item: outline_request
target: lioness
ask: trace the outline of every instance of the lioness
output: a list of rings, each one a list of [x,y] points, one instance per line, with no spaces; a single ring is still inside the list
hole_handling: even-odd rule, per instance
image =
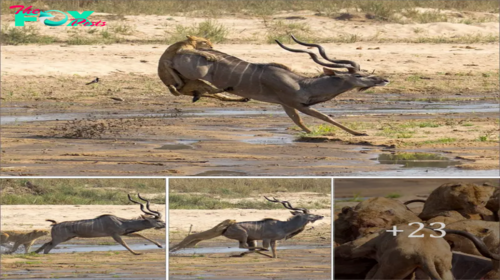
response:
[[[424,234],[423,238],[410,238],[409,235],[417,230],[419,226],[413,225],[399,225],[397,230],[403,230],[396,237],[391,233],[382,230],[378,232],[358,239],[335,248],[335,256],[347,258],[360,258],[364,257],[376,259],[378,263],[368,272],[365,279],[403,279],[411,274],[416,270],[420,270],[432,279],[453,280],[452,270],[452,253],[449,245],[443,238],[432,238],[430,235],[438,236],[439,234],[428,229],[423,229],[417,234]]]
[[[492,219],[493,213],[485,207],[486,205],[495,190],[495,188],[491,186],[479,186],[474,184],[454,183],[448,183],[442,185],[433,191],[426,201],[422,213],[418,216],[423,220],[429,220],[441,216],[448,217],[463,216],[462,220],[476,217],[473,216],[479,214],[483,219],[488,220]],[[456,215],[457,213],[461,215]]]
[[[6,244],[9,243],[14,242],[14,244],[10,250],[6,253],[12,253],[16,251],[20,245],[24,245],[26,255],[28,253],[35,240],[40,237],[48,234],[48,230],[34,230],[29,233],[17,231],[5,231],[1,232],[0,237],[0,244],[7,247]]]
[[[219,95],[225,90],[219,89],[207,82],[202,80],[185,80],[171,67],[172,59],[178,54],[192,53],[200,55],[204,57],[209,61],[213,61],[217,59],[215,55],[201,51],[204,49],[213,49],[213,46],[209,39],[193,36],[187,36],[186,40],[178,42],[169,46],[160,58],[158,68],[158,74],[163,83],[165,84],[172,94],[176,96],[185,95],[193,96],[193,102],[197,101],[201,96],[216,98],[225,101],[233,101],[244,102],[249,100],[246,98],[236,98]]]

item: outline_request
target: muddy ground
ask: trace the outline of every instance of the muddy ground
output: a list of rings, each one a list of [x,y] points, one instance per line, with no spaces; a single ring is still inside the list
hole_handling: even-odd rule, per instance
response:
[[[1,261],[2,271],[2,279],[20,279],[43,278],[72,279],[90,278],[93,279],[165,279],[166,267],[166,258],[164,249],[156,249],[154,250],[141,250],[142,255],[137,256],[125,251],[62,253],[52,253],[45,255],[32,254],[28,255],[21,254],[11,255],[2,255]]]
[[[147,43],[149,36],[161,36],[157,21],[166,21],[168,30],[175,29],[169,20],[158,16],[153,21],[141,15],[141,25],[133,34],[135,42],[109,45],[79,45],[57,44],[42,46],[2,46],[2,140],[1,175],[98,175],[117,176],[140,175],[286,175],[380,176],[384,175],[431,176],[478,176],[499,174],[498,135],[498,43],[487,43],[480,40],[464,43],[407,43],[418,37],[454,39],[470,36],[493,36],[498,25],[495,21],[468,25],[454,22],[421,24],[399,24],[365,21],[342,21],[305,12],[297,12],[302,18],[305,14],[312,33],[324,36],[337,36],[338,27],[366,38],[356,43],[324,43],[325,48],[339,57],[358,61],[364,69],[390,79],[390,85],[365,92],[348,92],[333,100],[314,107],[355,130],[365,131],[369,136],[353,137],[306,115],[304,122],[320,132],[304,136],[284,113],[280,106],[254,101],[246,103],[227,103],[204,99],[192,104],[190,97],[173,97],[156,75],[157,62],[167,45]],[[296,71],[310,75],[318,74],[322,70],[305,55],[290,55],[273,44],[265,44],[261,41],[233,41],[239,37],[265,38],[267,30],[260,20],[229,16],[219,20],[230,25],[230,44],[217,44],[215,48],[252,62],[274,62],[287,64]],[[409,160],[419,160],[418,164],[391,164],[392,154],[401,154]],[[97,76],[102,80],[98,85],[84,86]],[[136,16],[117,22],[121,24],[136,22]],[[407,153],[426,153],[424,157],[407,157]],[[39,30],[43,34],[54,34],[54,28]],[[335,34],[328,33],[324,26],[331,26]],[[375,39],[377,33],[389,41]],[[178,25],[185,19],[173,18]]]

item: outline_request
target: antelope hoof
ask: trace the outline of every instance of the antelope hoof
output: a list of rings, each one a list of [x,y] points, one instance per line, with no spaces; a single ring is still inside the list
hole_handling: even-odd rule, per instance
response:
[[[161,244],[156,245],[160,248],[163,248]]]
[[[353,135],[355,136],[368,136],[368,134],[364,133],[360,133],[358,132]]]
[[[241,102],[249,102],[250,100],[250,98],[245,98],[241,100],[243,101]]]
[[[199,100],[200,98],[200,96],[198,95],[194,95],[192,101],[193,103]]]

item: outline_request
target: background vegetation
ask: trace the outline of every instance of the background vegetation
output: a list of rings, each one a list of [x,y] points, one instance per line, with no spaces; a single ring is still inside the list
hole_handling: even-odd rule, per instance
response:
[[[169,209],[222,209],[229,208],[252,209],[281,209],[284,207],[280,204],[270,203],[263,198],[263,195],[273,195],[280,199],[288,193],[308,192],[317,193],[316,197],[310,194],[311,199],[307,201],[301,201],[300,205],[291,201],[295,207],[319,208],[330,208],[331,184],[331,180],[327,178],[323,179],[262,179],[256,178],[250,179],[230,179],[226,178],[214,179],[195,179],[169,179]]]
[[[159,204],[165,203],[165,197],[166,183],[164,179],[0,179],[0,201],[2,205],[18,205],[22,204],[41,205],[47,204],[74,205],[121,205],[130,204],[127,197],[128,192],[133,196],[138,192],[151,200],[152,203]]]
[[[46,4],[51,8],[64,11],[71,10],[77,10],[83,7],[88,10],[92,10],[96,12],[133,15],[145,14],[150,15],[172,15],[189,11],[195,15],[212,17],[240,13],[253,16],[271,15],[284,10],[291,11],[310,10],[327,15],[331,15],[344,9],[357,9],[362,12],[370,13],[382,20],[390,20],[392,15],[409,9],[421,7],[439,9],[462,10],[498,13],[499,9],[498,1],[494,0],[380,0],[376,1],[370,0],[342,0],[338,1],[324,0],[188,0],[137,0],[133,1],[125,0],[47,0],[43,1],[21,0],[5,0],[1,2],[2,14],[11,14],[15,12],[9,9],[10,6],[22,4],[26,6],[42,7]],[[428,21],[432,19],[433,14],[427,14]],[[411,10],[406,15],[412,16]]]

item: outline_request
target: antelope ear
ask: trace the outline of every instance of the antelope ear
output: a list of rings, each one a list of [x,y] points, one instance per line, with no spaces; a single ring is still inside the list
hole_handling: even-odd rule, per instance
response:
[[[186,35],[187,39],[192,40],[194,40],[194,37],[190,35]]]
[[[338,73],[333,70],[328,68],[323,67],[323,70],[324,74],[328,75],[329,76],[336,76],[337,74]]]

